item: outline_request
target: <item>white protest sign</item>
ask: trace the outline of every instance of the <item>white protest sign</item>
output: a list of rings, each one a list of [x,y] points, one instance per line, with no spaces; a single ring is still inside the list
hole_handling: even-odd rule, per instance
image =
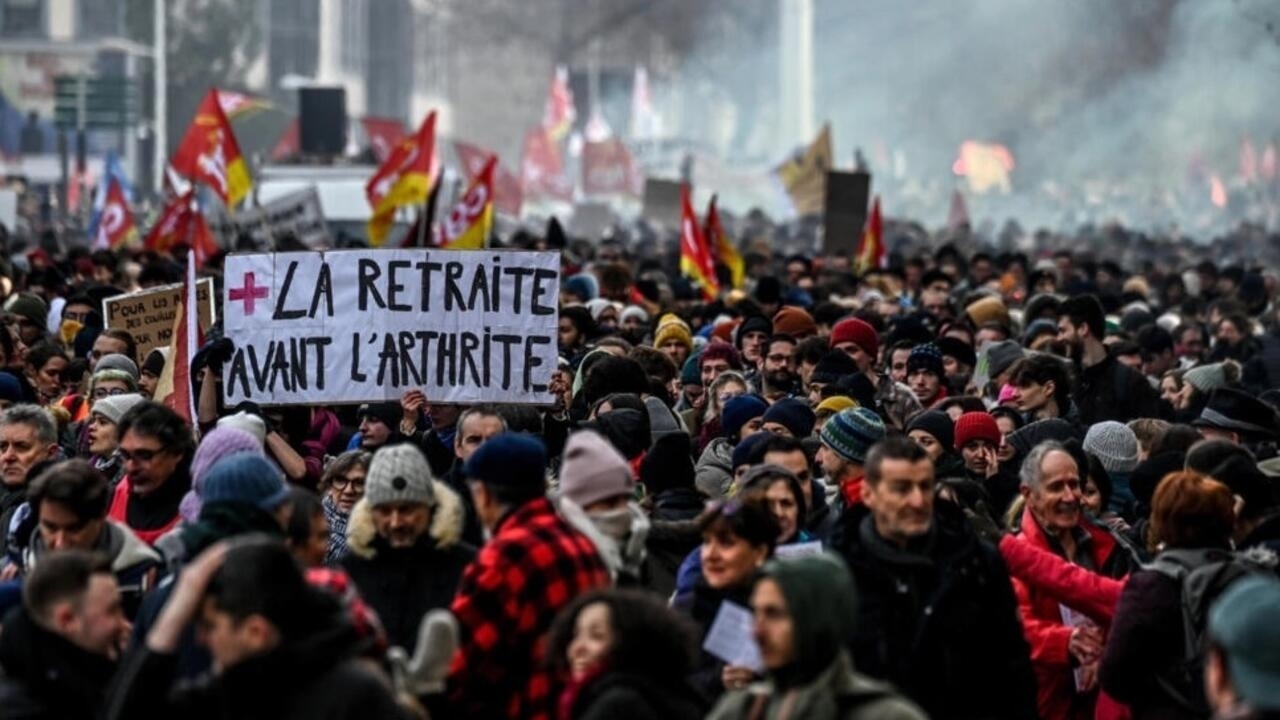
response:
[[[284,253],[234,254],[225,259],[224,333],[237,345],[231,361],[224,367],[223,390],[228,406],[247,400],[263,404],[336,404],[398,399],[409,389],[422,389],[432,403],[502,402],[552,404],[554,397],[547,387],[557,366],[559,254],[555,252],[451,251],[431,248]]]
[[[712,655],[733,666],[745,667],[758,672],[763,672],[763,663],[759,648],[755,641],[753,633],[753,619],[751,611],[731,601],[722,601],[704,642],[703,649]]]
[[[292,233],[304,245],[314,248],[326,248],[332,245],[319,196],[315,186],[306,189],[290,193],[255,207],[250,207],[229,218],[224,215],[213,223],[213,230],[228,239],[227,246],[234,246],[233,241],[241,233],[250,235],[259,247],[273,247],[275,238]]]

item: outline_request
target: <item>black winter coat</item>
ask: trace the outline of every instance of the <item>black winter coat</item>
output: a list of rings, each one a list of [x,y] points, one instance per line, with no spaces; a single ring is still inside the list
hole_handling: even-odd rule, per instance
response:
[[[676,488],[661,492],[653,498],[650,514],[650,531],[646,538],[646,566],[647,588],[668,599],[675,590],[677,571],[687,555],[702,542],[695,520],[706,506],[707,498],[694,488]]]
[[[102,707],[107,687],[116,669],[116,663],[81,649],[59,636],[44,630],[34,623],[23,608],[18,607],[6,617],[0,639],[0,713],[6,720],[27,720],[95,717]]]
[[[411,548],[393,549],[380,536],[373,541],[375,556],[368,558],[350,552],[341,561],[364,600],[377,612],[391,645],[402,647],[412,653],[423,617],[432,609],[449,607],[456,593],[463,571],[475,556],[475,548],[461,543],[441,548],[431,536],[424,536]]]
[[[631,674],[614,672],[605,674],[588,685],[574,702],[571,712],[572,720],[702,720],[708,709],[706,703],[686,684],[668,685],[650,678]]]
[[[1009,574],[997,550],[978,539],[954,505],[940,501],[935,507],[934,530],[916,546],[903,552],[876,535],[872,516],[862,507],[850,509],[842,519],[839,551],[851,569],[858,592],[856,631],[851,648],[855,667],[861,673],[890,682],[935,718],[1033,718],[1037,716],[1035,685],[1028,646],[1024,638]]]
[[[363,720],[367,718],[407,719],[408,715],[396,704],[389,683],[355,656],[361,646],[354,628],[339,620],[332,627],[233,666],[216,678],[205,677],[201,683],[174,688],[177,665],[176,656],[156,653],[141,646],[125,659],[109,700],[105,717],[112,720]]]
[[[1085,427],[1109,420],[1125,423],[1138,418],[1164,418],[1167,413],[1167,406],[1162,403],[1158,394],[1144,375],[1109,356],[1105,360],[1093,366],[1079,371],[1079,378],[1073,389],[1072,399],[1079,410],[1080,424]]]

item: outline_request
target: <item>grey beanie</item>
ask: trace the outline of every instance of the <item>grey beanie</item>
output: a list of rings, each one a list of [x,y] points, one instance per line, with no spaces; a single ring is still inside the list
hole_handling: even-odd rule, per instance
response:
[[[119,424],[120,419],[132,408],[146,400],[141,394],[131,393],[110,396],[96,400],[93,405],[92,412],[101,415],[114,424]]]
[[[139,379],[139,369],[135,361],[125,355],[113,353],[101,357],[95,365],[94,370],[95,374],[104,370],[112,369],[124,371],[132,377],[135,382]]]
[[[1139,444],[1135,434],[1127,425],[1114,421],[1105,421],[1091,426],[1084,437],[1083,450],[1097,457],[1109,474],[1130,474],[1138,464]]]
[[[1214,390],[1225,386],[1232,380],[1228,376],[1227,362],[1220,362],[1200,365],[1187,370],[1183,376],[1183,380],[1205,395],[1209,394]]]
[[[1017,361],[1023,358],[1025,354],[1023,348],[1016,342],[1012,340],[992,343],[987,349],[989,377],[993,379],[1005,372]]]
[[[433,507],[436,503],[430,466],[421,451],[409,444],[397,444],[377,450],[367,471],[365,496],[372,507],[395,503],[406,503],[423,504]]]

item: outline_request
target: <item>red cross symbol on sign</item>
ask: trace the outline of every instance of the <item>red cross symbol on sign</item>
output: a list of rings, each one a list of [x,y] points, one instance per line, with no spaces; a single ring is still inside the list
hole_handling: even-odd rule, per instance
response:
[[[255,286],[255,273],[248,272],[243,275],[243,288],[230,288],[228,296],[230,301],[243,301],[245,315],[253,315],[255,308],[255,300],[266,299],[269,294],[269,287]]]

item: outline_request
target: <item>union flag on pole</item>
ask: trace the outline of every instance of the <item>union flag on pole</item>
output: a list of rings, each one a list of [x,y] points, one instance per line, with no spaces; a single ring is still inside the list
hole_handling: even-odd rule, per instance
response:
[[[229,208],[238,205],[251,189],[252,183],[247,166],[219,100],[217,89],[210,89],[200,104],[193,120],[171,160],[174,169],[191,180],[201,182],[212,188]]]
[[[745,276],[745,264],[743,259],[724,228],[717,209],[717,197],[713,194],[708,207],[705,224],[705,236],[709,245],[714,246],[716,258],[729,269],[732,289],[741,289]]]
[[[874,200],[871,212],[867,220],[855,259],[854,266],[855,272],[860,275],[868,272],[873,269],[881,269],[887,267],[887,250],[884,240],[880,200],[878,196]]]
[[[169,200],[144,240],[145,249],[167,254],[175,244],[185,242],[190,231],[190,225],[194,214],[192,208],[194,193],[190,189],[186,194],[175,197]]]
[[[220,107],[227,118],[232,119],[249,113],[271,108],[272,104],[268,101],[242,93],[220,89],[215,89]]]
[[[192,213],[191,226],[190,248],[189,253],[194,258],[196,267],[201,268],[221,249],[214,237],[212,232],[207,223],[203,213],[196,211]]]
[[[469,250],[486,248],[493,221],[494,204],[493,195],[493,180],[497,157],[492,156],[459,201],[442,221],[437,244],[445,249]]]
[[[569,202],[573,200],[573,184],[565,174],[562,159],[556,143],[542,128],[533,128],[527,133],[524,145],[524,152],[521,167],[521,180],[523,196],[527,198],[548,198]]]
[[[366,197],[373,211],[367,227],[370,245],[377,248],[385,242],[398,209],[404,206],[424,203],[428,199],[435,169],[435,134],[436,114],[433,110],[427,116],[416,133],[400,142],[366,184]]]
[[[398,119],[367,116],[362,119],[361,123],[368,140],[368,145],[378,162],[385,162],[393,150],[405,138],[405,130],[402,122]]]
[[[137,230],[120,182],[116,177],[109,175],[104,179],[107,184],[105,201],[101,211],[93,244],[94,249],[115,249],[137,237]]]
[[[681,273],[697,283],[705,299],[709,301],[713,300],[719,295],[719,284],[715,273],[713,260],[692,205],[690,185],[684,184],[681,189],[682,205],[682,217],[680,243],[681,255],[680,259]]]
[[[500,163],[495,166],[493,183],[495,211],[514,217],[519,217],[522,203],[522,193],[520,179]],[[461,141],[454,141],[454,148],[459,162],[464,169],[469,180],[475,179],[484,168],[493,153],[475,145]]]
[[[196,417],[195,399],[190,376],[190,363],[202,341],[198,317],[196,268],[197,260],[193,253],[188,255],[182,301],[175,316],[168,355],[154,394],[155,401],[162,403],[193,424]]]
[[[558,141],[564,138],[572,128],[577,116],[574,98],[569,83],[568,70],[564,65],[557,65],[555,71],[545,107],[542,128],[552,140]]]

